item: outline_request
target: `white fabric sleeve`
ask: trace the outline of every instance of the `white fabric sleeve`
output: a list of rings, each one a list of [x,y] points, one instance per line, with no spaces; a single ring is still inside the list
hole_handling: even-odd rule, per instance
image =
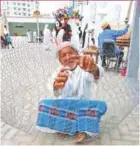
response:
[[[104,74],[104,70],[103,67],[98,64],[97,65],[97,66],[99,70],[99,79],[96,80],[100,80],[103,76]],[[95,81],[93,75],[93,74],[86,72],[86,76],[87,80],[91,82]]]
[[[98,64],[97,64],[99,71],[99,79],[97,80],[100,80],[104,75],[104,70],[102,66],[102,62],[100,56],[98,56]]]
[[[104,73],[104,70],[102,66],[98,64],[97,65],[97,66],[99,70],[99,79],[97,80],[99,80],[103,77]]]
[[[60,96],[62,91],[60,89],[58,90],[54,88],[54,81],[57,75],[58,71],[58,69],[56,69],[56,70],[48,80],[48,85],[47,86],[49,91],[51,91],[52,95],[50,96],[55,96],[56,97]]]

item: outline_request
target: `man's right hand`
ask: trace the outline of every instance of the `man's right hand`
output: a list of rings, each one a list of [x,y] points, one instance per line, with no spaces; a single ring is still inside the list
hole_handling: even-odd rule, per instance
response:
[[[54,82],[54,88],[57,89],[62,89],[65,85],[66,82],[68,78],[68,74],[69,75],[66,69],[64,68],[62,69],[61,69],[56,78]]]

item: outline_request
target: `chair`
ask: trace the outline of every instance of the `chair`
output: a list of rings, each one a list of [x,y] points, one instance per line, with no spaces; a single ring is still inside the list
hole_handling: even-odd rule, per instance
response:
[[[117,66],[119,61],[119,57],[115,54],[115,50],[116,48],[114,40],[107,39],[105,40],[104,41],[102,45],[102,64],[103,62],[103,58],[107,59],[106,60],[106,66],[105,66],[107,70],[109,67],[111,62],[115,62],[113,69],[117,69]]]

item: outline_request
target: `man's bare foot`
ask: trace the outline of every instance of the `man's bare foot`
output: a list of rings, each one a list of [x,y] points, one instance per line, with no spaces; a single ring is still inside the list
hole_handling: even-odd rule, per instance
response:
[[[84,142],[85,138],[86,138],[86,134],[83,132],[78,132],[76,136],[76,143],[80,143]]]

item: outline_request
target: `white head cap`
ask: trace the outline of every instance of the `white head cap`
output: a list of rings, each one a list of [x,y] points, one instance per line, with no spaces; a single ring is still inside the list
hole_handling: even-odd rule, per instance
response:
[[[59,45],[58,46],[57,51],[58,49],[57,54],[57,58],[59,55],[59,51],[63,49],[63,48],[70,47],[78,53],[78,48],[73,44],[70,42],[66,41],[64,42],[63,42]]]

